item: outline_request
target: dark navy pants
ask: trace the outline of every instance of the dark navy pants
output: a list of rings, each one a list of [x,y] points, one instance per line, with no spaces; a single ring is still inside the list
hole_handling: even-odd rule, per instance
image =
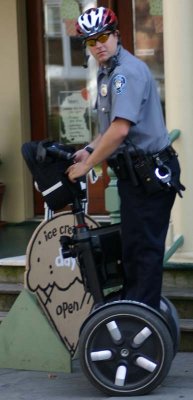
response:
[[[129,180],[118,180],[118,189],[121,200],[121,217],[122,239],[122,252],[125,280],[123,291],[123,298],[142,302],[154,308],[159,309],[162,284],[163,264],[163,260],[165,249],[165,243],[170,217],[171,210],[176,196],[176,192],[173,188],[168,191],[162,190],[152,195],[147,195],[142,186],[133,186]],[[180,170],[177,158],[172,161],[175,177],[179,176]]]

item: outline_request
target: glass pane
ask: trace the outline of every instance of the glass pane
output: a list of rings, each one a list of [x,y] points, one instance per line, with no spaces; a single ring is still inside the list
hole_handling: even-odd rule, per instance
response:
[[[78,66],[83,65],[84,61],[83,53],[81,44],[79,40],[73,37],[70,38],[71,54],[71,60],[72,66]]]
[[[48,60],[48,64],[51,65],[63,65],[64,61],[63,56],[62,46],[62,42],[61,38],[48,38],[47,45],[48,45],[47,47],[48,55],[47,53]]]
[[[60,18],[60,14],[58,6],[53,4],[49,4],[46,15],[46,34],[52,36],[50,35],[57,36],[57,35],[61,36],[61,29]]]
[[[47,92],[48,136],[57,141],[66,143],[72,142],[78,146],[91,140],[96,126],[91,121],[91,110],[92,96],[89,98],[88,94],[93,86],[93,82],[95,79],[96,71],[92,64],[92,78],[90,73],[91,68],[83,69],[84,56],[80,40],[76,37],[75,24],[77,18],[83,10],[89,6],[95,6],[97,2],[93,2],[84,0],[80,1],[70,0],[43,0],[44,10],[44,33],[45,55],[45,73]],[[79,128],[81,134],[77,134]]]
[[[134,37],[135,39],[134,43],[135,55],[147,63],[151,70],[155,78],[157,85],[158,91],[160,95],[163,108],[164,109],[165,98],[164,87],[164,64],[163,41],[163,23],[162,0],[133,0],[134,24]]]

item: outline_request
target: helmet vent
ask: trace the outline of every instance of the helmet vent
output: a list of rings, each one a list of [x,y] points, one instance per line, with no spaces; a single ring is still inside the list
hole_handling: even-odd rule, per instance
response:
[[[84,24],[82,24],[82,27],[86,30],[84,31],[90,32],[90,31],[86,25]]]
[[[106,21],[106,25],[107,24],[111,22],[111,19],[109,15],[106,19],[105,23]]]
[[[99,25],[99,19],[98,17],[95,25],[96,29]]]

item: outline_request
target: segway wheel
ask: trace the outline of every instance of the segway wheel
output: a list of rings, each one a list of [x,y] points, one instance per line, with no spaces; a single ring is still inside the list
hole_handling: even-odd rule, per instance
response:
[[[97,310],[86,322],[81,332],[79,342],[79,353],[81,366],[85,374],[92,383],[99,389],[108,395],[125,396],[143,395],[148,393],[156,388],[167,375],[173,359],[173,347],[172,338],[167,326],[160,316],[150,308],[138,303],[128,301],[127,304],[120,302],[111,303],[107,306]]]

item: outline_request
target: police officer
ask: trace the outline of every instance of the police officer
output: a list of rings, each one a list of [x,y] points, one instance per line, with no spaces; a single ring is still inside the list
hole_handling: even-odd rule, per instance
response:
[[[67,171],[70,180],[75,181],[78,177],[82,176],[99,163],[106,159],[119,178],[117,182],[121,203],[122,253],[125,276],[125,281],[123,291],[123,298],[142,302],[159,310],[162,281],[163,260],[165,248],[165,241],[169,223],[170,215],[177,191],[181,196],[181,192],[184,188],[179,182],[180,168],[176,153],[171,146],[169,136],[165,126],[159,98],[154,80],[146,64],[131,54],[122,47],[117,27],[118,21],[113,11],[107,8],[101,7],[88,9],[77,19],[77,33],[80,37],[92,56],[97,60],[99,66],[98,73],[98,93],[96,106],[98,115],[99,134],[88,146],[76,152],[75,163]]]

